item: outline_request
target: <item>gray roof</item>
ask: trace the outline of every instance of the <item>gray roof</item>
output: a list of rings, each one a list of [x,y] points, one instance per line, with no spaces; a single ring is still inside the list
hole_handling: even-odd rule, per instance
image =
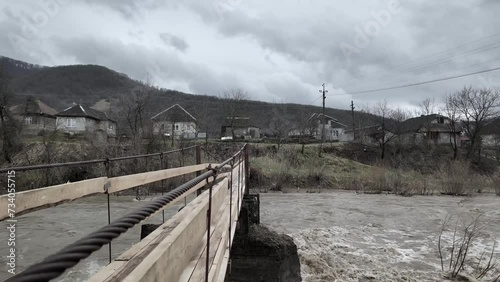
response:
[[[26,114],[31,114],[48,116],[53,117],[57,114],[56,110],[50,107],[39,100],[35,99],[28,99],[27,103],[16,105],[11,107],[10,110],[13,114],[21,115]]]
[[[439,117],[446,119],[450,119],[446,117],[438,114],[432,114],[430,115],[423,115],[419,117],[408,119],[404,121],[399,125],[399,129],[400,133],[415,133],[419,131],[423,128],[427,131],[444,132],[448,132],[452,131],[449,125],[447,124],[431,123]],[[460,130],[456,130],[457,132]]]
[[[68,108],[61,112],[56,114],[56,116],[63,117],[84,117],[94,119],[100,121],[104,121],[108,120],[112,121],[105,113],[94,109],[84,105],[78,104]]]
[[[183,107],[178,104],[174,104],[174,105],[164,110],[151,118],[151,119],[156,121],[159,120],[163,120],[179,122],[196,122],[196,118],[186,111]]]

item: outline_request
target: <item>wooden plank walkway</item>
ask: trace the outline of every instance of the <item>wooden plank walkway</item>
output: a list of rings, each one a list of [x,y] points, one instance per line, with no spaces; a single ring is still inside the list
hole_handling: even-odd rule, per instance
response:
[[[95,275],[89,281],[205,281],[206,270],[207,228],[207,213],[209,205],[209,193],[208,189],[153,232]],[[229,246],[234,234],[245,188],[245,180],[241,171],[240,182],[238,186],[238,166],[236,165],[233,171],[232,187],[228,186],[231,173],[224,174],[219,177],[221,181],[212,188],[212,210],[210,236],[209,267],[209,281],[224,281],[229,255]],[[242,171],[245,163],[241,162]],[[231,223],[229,214],[231,211]],[[231,229],[231,236],[228,235]]]

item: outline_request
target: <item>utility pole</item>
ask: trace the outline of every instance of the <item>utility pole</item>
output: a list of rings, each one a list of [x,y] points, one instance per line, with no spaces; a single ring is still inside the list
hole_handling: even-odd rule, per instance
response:
[[[325,106],[326,94],[329,91],[325,90],[325,83],[323,83],[322,86],[322,90],[319,90],[320,93],[322,93],[323,97],[322,117],[323,123],[322,130],[321,143],[319,152],[319,156],[321,157],[323,142],[324,144],[325,134],[325,127],[326,123],[325,110]]]
[[[353,141],[357,140],[356,139],[356,135],[355,132],[356,126],[354,116],[354,109],[355,109],[353,101],[351,101],[351,108],[352,118],[353,130],[352,128],[353,132]]]

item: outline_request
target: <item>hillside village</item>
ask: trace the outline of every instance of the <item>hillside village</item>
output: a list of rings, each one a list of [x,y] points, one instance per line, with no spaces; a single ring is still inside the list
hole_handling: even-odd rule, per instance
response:
[[[357,128],[350,127],[331,116],[316,113],[312,113],[310,117],[294,124],[289,124],[283,133],[282,143],[297,140],[301,142],[318,142],[322,140],[326,142],[359,142],[363,144],[377,145],[382,142],[412,145],[445,145],[454,143],[461,147],[467,147],[471,139],[465,134],[465,125],[460,122],[453,122],[449,117],[439,114],[422,115],[399,121],[390,119],[385,122]],[[101,141],[111,142],[121,136],[127,137],[127,130],[118,127],[117,121],[111,118],[109,114],[83,104],[76,104],[59,112],[40,100],[30,97],[25,104],[20,104],[10,107],[10,111],[21,123],[20,133],[25,137],[41,135],[56,132],[61,133],[69,138],[81,135],[97,139]],[[227,117],[225,123],[220,125],[221,131],[209,136],[203,130],[198,119],[179,104],[175,104],[149,118],[148,126],[143,126],[139,131],[142,138],[153,135],[160,136],[176,140],[209,139],[259,141],[269,138],[278,138],[282,132],[268,128],[264,129],[254,125],[249,117],[241,117],[237,115],[231,117]],[[481,134],[481,143],[486,146],[495,146],[499,144],[500,138],[500,120],[493,119],[486,124]]]
[[[358,143],[379,149],[381,160],[385,156],[387,147],[417,145],[421,146],[440,145],[453,149],[457,158],[459,149],[470,155],[476,155],[482,149],[497,157],[500,138],[500,124],[494,108],[483,109],[488,115],[481,116],[479,121],[461,114],[459,108],[442,108],[441,101],[433,101],[434,107],[423,107],[421,111],[411,112],[402,108],[390,108],[382,101],[370,108],[366,108],[361,111],[350,111],[326,108],[323,115],[321,107],[308,105],[265,103],[250,100],[247,93],[240,89],[227,90],[217,97],[179,93],[131,80],[127,76],[99,66],[74,66],[52,67],[36,66],[3,57],[0,61],[9,78],[9,86],[13,94],[7,105],[8,109],[4,116],[12,115],[16,121],[9,130],[16,133],[28,143],[41,136],[59,136],[58,141],[71,140],[87,140],[108,144],[112,144],[130,141],[161,139],[164,144],[172,145],[197,140],[204,141],[232,141],[263,142],[272,144],[337,142]],[[460,99],[460,95],[476,95],[472,88],[465,88],[446,98]],[[75,94],[89,87],[93,90],[87,95]],[[483,94],[494,98],[496,94],[485,90]],[[426,98],[427,106],[431,100]]]

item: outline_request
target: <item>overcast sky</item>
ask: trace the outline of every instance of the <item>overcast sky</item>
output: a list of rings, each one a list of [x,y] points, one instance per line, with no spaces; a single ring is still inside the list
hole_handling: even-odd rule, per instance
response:
[[[439,98],[466,85],[495,87],[500,86],[500,71],[420,86],[365,94],[348,94],[355,92],[418,82],[467,73],[500,66],[500,16],[500,0],[437,1],[433,0],[408,1],[384,0],[285,0],[230,0],[210,1],[188,0],[102,0],[17,0],[0,2],[0,55],[44,65],[99,64],[140,80],[149,80],[159,86],[191,93],[217,95],[229,88],[240,88],[246,90],[252,99],[273,102],[288,102],[321,105],[319,89],[324,81],[329,92],[326,102],[327,106],[347,109],[352,99],[359,109],[378,100],[387,99],[391,104],[411,107],[427,97]]]

